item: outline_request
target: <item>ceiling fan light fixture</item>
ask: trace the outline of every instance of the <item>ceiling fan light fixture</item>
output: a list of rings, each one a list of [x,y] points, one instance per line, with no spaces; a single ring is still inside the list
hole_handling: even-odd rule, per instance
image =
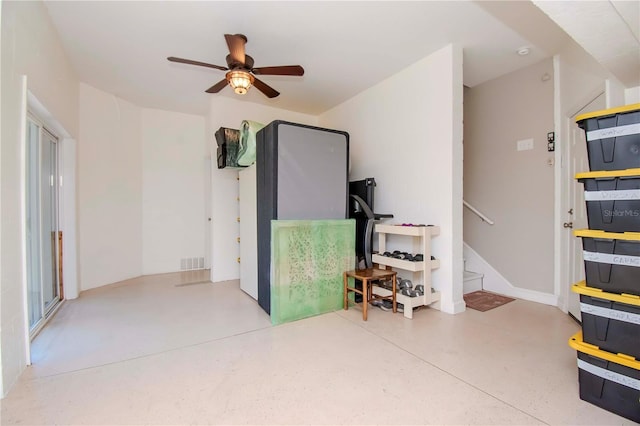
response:
[[[249,73],[245,71],[239,70],[234,70],[236,71],[231,71],[226,74],[226,78],[229,84],[233,89],[236,94],[242,95],[246,94],[248,90],[254,82],[254,77]]]
[[[256,89],[267,97],[272,98],[279,96],[279,92],[258,78],[255,78],[253,74],[262,76],[267,75],[300,76],[304,76],[304,70],[302,66],[298,65],[271,66],[254,68],[254,59],[245,53],[245,45],[247,42],[247,37],[241,34],[225,34],[225,39],[230,53],[226,57],[227,67],[176,57],[168,57],[168,61],[217,69],[223,71],[227,71],[225,77],[209,88],[204,92],[209,93],[218,93],[228,85],[231,86],[236,94],[242,95],[246,94],[251,86],[255,84]]]

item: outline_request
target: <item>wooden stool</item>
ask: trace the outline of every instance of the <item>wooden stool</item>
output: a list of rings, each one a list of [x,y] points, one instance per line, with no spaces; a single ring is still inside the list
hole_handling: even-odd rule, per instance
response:
[[[367,313],[368,303],[373,300],[382,299],[392,300],[393,313],[397,312],[396,293],[396,272],[391,270],[385,270],[374,268],[355,270],[348,271],[343,274],[344,285],[343,306],[345,310],[348,310],[348,292],[351,291],[363,295],[363,320],[367,321]],[[373,294],[371,286],[374,281],[392,279],[392,294],[389,296],[381,296]],[[362,290],[348,286],[348,278],[350,277],[362,281]]]

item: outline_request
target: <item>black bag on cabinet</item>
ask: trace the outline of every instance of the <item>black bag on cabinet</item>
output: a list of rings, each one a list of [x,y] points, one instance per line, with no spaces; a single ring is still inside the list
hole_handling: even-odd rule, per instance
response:
[[[217,148],[217,165],[218,169],[222,169],[226,167],[226,145],[222,144],[224,145],[219,145]]]
[[[240,133],[238,129],[234,129],[221,127],[215,132],[215,136],[218,147],[217,151],[218,161],[218,167],[219,169],[227,167],[234,168],[239,168],[243,166],[238,165],[237,159],[239,151],[239,139]]]

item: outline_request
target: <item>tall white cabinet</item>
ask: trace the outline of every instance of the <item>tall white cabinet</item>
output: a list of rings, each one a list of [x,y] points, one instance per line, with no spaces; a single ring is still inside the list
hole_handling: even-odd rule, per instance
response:
[[[254,164],[239,171],[239,188],[240,246],[240,288],[252,297],[257,300],[258,296],[257,257],[257,201],[256,178],[256,165]]]

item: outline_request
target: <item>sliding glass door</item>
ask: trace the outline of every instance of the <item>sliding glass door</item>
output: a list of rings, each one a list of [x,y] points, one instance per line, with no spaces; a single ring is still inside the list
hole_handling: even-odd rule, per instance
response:
[[[32,333],[36,331],[61,299],[60,282],[60,235],[58,223],[58,189],[60,180],[58,166],[58,139],[41,125],[34,117],[27,119],[26,170],[26,227],[28,304],[29,326]]]

